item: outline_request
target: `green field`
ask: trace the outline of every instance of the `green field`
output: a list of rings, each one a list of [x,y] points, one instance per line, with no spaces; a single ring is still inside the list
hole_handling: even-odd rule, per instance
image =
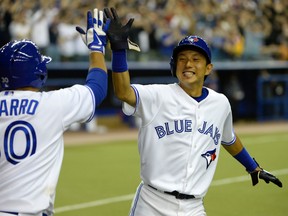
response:
[[[120,142],[107,143],[91,145],[92,144],[65,147],[65,151],[63,165],[57,189],[56,200],[55,204],[56,216],[127,216],[134,193],[140,181],[139,176],[139,158],[136,141],[118,141]],[[283,216],[288,215],[288,164],[287,160],[288,144],[288,133],[264,133],[251,135],[240,134],[239,136],[251,155],[255,157],[262,167],[271,172],[279,177],[283,184],[283,189],[269,183],[268,185],[262,181],[256,186],[252,188],[250,179],[243,167],[222,148],[219,161],[214,180],[205,198],[204,202],[208,216]]]

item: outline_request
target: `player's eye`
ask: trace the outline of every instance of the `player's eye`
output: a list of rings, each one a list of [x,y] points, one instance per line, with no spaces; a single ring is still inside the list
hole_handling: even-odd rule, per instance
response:
[[[183,57],[179,57],[178,60],[178,61],[182,62],[187,61],[187,58]]]

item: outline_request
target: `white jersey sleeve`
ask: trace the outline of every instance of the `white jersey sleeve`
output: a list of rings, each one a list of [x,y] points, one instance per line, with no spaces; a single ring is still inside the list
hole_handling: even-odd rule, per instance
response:
[[[73,87],[61,89],[55,92],[55,94],[58,94],[58,99],[59,104],[61,104],[59,112],[62,114],[63,118],[63,125],[65,131],[72,123],[77,122],[87,122],[92,120],[95,114],[96,105],[94,95],[91,90],[88,86],[78,85],[74,85]],[[84,96],[84,93],[86,97],[82,97]]]
[[[222,139],[221,141],[223,145],[232,145],[236,140],[236,136],[234,132],[233,123],[231,107],[230,109],[226,118],[227,119],[223,119],[224,121],[224,126]],[[227,99],[227,102],[229,105],[230,108],[230,105]]]

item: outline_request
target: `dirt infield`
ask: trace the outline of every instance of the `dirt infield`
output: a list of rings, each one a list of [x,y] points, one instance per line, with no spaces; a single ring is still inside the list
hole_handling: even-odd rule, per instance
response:
[[[119,119],[104,119],[98,119],[99,124],[106,126],[109,130],[105,133],[90,133],[83,131],[77,132],[73,132],[67,131],[64,136],[65,145],[69,145],[90,144],[94,144],[107,142],[111,141],[122,140],[133,140],[137,139],[138,133],[138,129],[132,129],[123,124]],[[263,133],[288,132],[288,121],[280,121],[282,122],[276,121],[278,122],[246,122],[236,123],[234,126],[235,132],[238,134],[246,134],[259,133],[259,134]]]

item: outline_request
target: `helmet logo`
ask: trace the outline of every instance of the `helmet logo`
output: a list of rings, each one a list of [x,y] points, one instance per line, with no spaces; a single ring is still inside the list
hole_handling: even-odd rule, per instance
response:
[[[199,39],[197,37],[189,36],[188,39],[189,42],[193,44],[194,43],[199,41]]]

